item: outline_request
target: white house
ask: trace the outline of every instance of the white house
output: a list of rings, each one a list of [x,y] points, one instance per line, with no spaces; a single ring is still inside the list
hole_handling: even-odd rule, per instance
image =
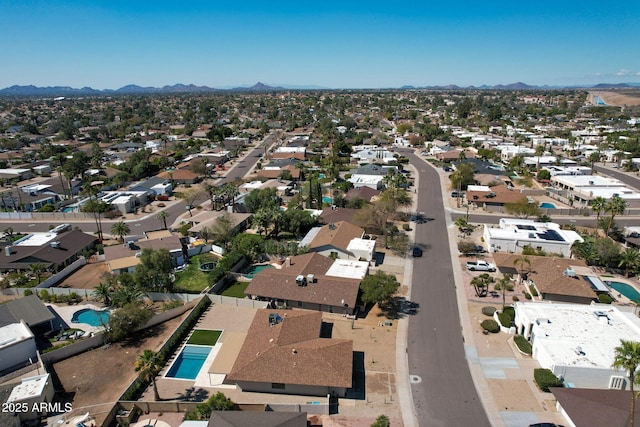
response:
[[[12,368],[24,366],[29,363],[30,359],[35,362],[37,361],[37,354],[35,338],[27,324],[23,320],[18,323],[12,323],[0,328],[0,372],[10,371]]]
[[[359,163],[375,163],[379,162],[386,163],[391,162],[396,160],[392,153],[383,148],[377,147],[372,149],[366,149],[360,150],[350,155]]]
[[[538,302],[516,302],[515,307],[515,322],[517,333],[522,334],[531,341],[534,357],[543,368],[550,369],[557,376],[563,379],[566,386],[580,388],[615,389],[625,389],[629,386],[626,372],[612,368],[615,351],[621,340],[637,341],[640,334],[640,319],[631,312],[623,312],[614,306],[608,305],[559,304]]]
[[[615,179],[598,175],[580,176],[582,175],[565,175],[563,176],[552,176],[551,180],[553,187],[566,193],[566,198],[574,200],[574,204],[578,206],[588,206],[597,197],[602,197],[608,200],[616,194],[627,202],[627,207],[631,208],[640,207],[640,194],[628,187],[623,183]]]
[[[557,223],[546,223],[534,222],[533,220],[510,218],[502,218],[499,223],[499,227],[495,228],[491,226],[485,225],[483,235],[484,241],[486,242],[490,252],[498,252],[521,253],[526,246],[530,246],[535,249],[542,250],[548,253],[560,254],[566,257],[570,256],[572,244],[577,241],[582,242],[583,240],[578,233],[571,230],[563,230]]]
[[[372,260],[375,254],[375,249],[376,241],[359,238],[353,238],[349,243],[347,247],[347,251],[352,253],[356,258],[368,261]]]

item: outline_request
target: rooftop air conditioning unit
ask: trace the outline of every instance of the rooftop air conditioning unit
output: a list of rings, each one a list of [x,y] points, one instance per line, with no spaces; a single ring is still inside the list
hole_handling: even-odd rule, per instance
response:
[[[57,249],[60,248],[60,242],[56,241],[52,241],[54,242],[50,242],[50,246],[53,248]]]
[[[313,283],[315,282],[315,278],[314,274],[307,274],[307,282],[309,283]]]
[[[305,276],[303,275],[299,275],[296,277],[296,281],[297,285],[302,287],[307,285]]]

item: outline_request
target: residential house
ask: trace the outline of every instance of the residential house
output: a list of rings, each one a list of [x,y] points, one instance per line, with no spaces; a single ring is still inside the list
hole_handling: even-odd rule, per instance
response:
[[[318,221],[322,224],[326,224],[337,223],[343,221],[354,223],[355,218],[360,210],[358,209],[347,208],[333,207],[329,207],[323,209],[318,217]]]
[[[554,191],[551,195],[563,200],[567,200],[574,206],[586,207],[592,204],[594,199],[598,197],[609,199],[616,195],[626,201],[628,208],[636,208],[640,207],[640,194],[617,179],[598,175],[563,175],[561,176],[552,176],[551,179]]]
[[[208,422],[207,427],[243,427],[248,426],[271,427],[307,427],[307,412],[296,412],[274,411],[270,410],[265,412],[255,411],[212,411]]]
[[[370,202],[375,197],[379,195],[382,191],[366,186],[362,186],[362,187],[350,189],[344,196],[344,200],[349,201],[355,199],[361,199]]]
[[[311,251],[315,252],[328,257],[333,256],[342,259],[352,259],[355,257],[354,253],[348,250],[351,240],[357,238],[362,239],[365,230],[346,221],[341,222],[328,224],[321,227],[314,227],[309,232],[300,242],[300,247],[306,247]]]
[[[348,180],[354,185],[354,188],[359,188],[365,186],[369,187],[375,190],[380,190],[384,188],[384,177],[388,174],[390,170],[398,170],[396,166],[382,166],[375,164],[367,164],[356,169],[350,170],[351,176]]]
[[[344,339],[321,338],[322,320],[322,313],[299,310],[267,310],[257,311],[231,372],[226,376],[226,381],[235,383],[244,391],[278,393],[318,396],[331,396],[345,397],[347,389],[352,388],[353,359],[353,341]]]
[[[556,400],[556,409],[568,420],[567,425],[578,427],[607,426],[630,426],[630,392],[626,390],[577,388],[553,387],[549,389]],[[634,425],[640,425],[640,405],[636,404],[634,414]]]
[[[104,249],[105,259],[111,272],[115,274],[120,274],[124,272],[132,273],[141,261],[140,256],[143,250],[148,248],[152,250],[167,249],[172,256],[176,266],[184,265],[188,258],[186,245],[180,237],[172,234],[167,230],[163,230],[163,237],[141,238],[132,235],[124,244],[120,245],[106,246]]]
[[[596,275],[582,260],[567,258],[536,256],[527,256],[528,263],[523,261],[521,255],[502,253],[494,253],[494,262],[501,273],[511,274],[514,278],[522,272],[521,280],[536,289],[538,296],[532,298],[536,300],[574,303],[581,304],[590,304],[598,299],[598,294],[604,293],[608,294],[609,290]]]
[[[515,302],[515,325],[517,332],[531,341],[534,359],[544,368],[550,369],[556,376],[562,378],[567,388],[615,389],[625,390],[629,388],[627,371],[612,367],[615,355],[615,348],[620,345],[620,340],[637,341],[640,331],[640,319],[631,311],[622,311],[613,305],[558,304],[539,302]]]
[[[520,191],[504,185],[493,186],[495,187],[481,186],[468,186],[466,194],[466,199],[469,204],[482,209],[493,212],[504,212],[504,205],[511,203],[517,203],[527,199],[527,196]]]
[[[174,184],[193,185],[201,180],[201,176],[187,169],[174,169],[170,171],[164,171],[156,175],[159,178]]]
[[[24,321],[31,331],[37,334],[45,333],[57,328],[58,325],[53,325],[56,318],[52,313],[36,295],[31,295],[22,298],[11,300],[4,304],[0,305],[0,327],[18,323]]]
[[[6,241],[0,241],[0,247],[4,252],[4,256],[0,256],[0,271],[5,272],[15,270],[22,271],[29,270],[34,263],[42,263],[48,270],[56,272],[67,266],[80,257],[83,252],[92,248],[97,241],[95,237],[78,230],[74,230],[58,234],[53,232],[43,233],[32,233],[14,242]]]
[[[6,401],[9,404],[8,408],[12,407],[17,408],[25,407],[30,409],[25,411],[11,411],[13,417],[21,422],[21,425],[38,425],[43,417],[53,413],[53,410],[47,410],[54,405],[46,405],[53,402],[55,392],[52,377],[47,373],[20,379],[20,383],[14,385]],[[5,423],[3,419],[2,426],[7,427],[11,426],[11,423]]]
[[[246,295],[253,299],[268,300],[275,304],[295,308],[301,308],[345,314],[354,314],[357,309],[360,281],[367,275],[369,263],[364,261],[346,260],[338,260],[334,261],[314,252],[287,258],[281,268],[275,268],[263,269],[255,275],[245,291]]]
[[[355,160],[358,164],[375,163],[388,163],[393,162],[397,160],[393,153],[390,152],[386,149],[381,147],[373,146],[375,147],[362,149],[358,150],[358,147],[354,147],[357,151],[351,154],[351,158]]]
[[[37,351],[35,337],[23,319],[21,321],[0,327],[0,376],[4,375],[28,365],[32,361],[37,361]]]

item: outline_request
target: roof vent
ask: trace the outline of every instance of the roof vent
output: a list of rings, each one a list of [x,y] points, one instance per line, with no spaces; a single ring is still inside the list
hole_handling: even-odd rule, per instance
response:
[[[563,275],[563,276],[572,277],[576,277],[576,272],[572,268],[568,268],[564,270]]]
[[[58,241],[52,241],[54,242],[50,242],[50,246],[53,248],[58,249],[60,248],[60,242]]]
[[[299,275],[296,277],[296,281],[297,285],[302,287],[307,285],[307,280],[304,275]]]
[[[307,274],[307,282],[310,283],[315,283],[315,278],[314,274]]]
[[[12,252],[12,247],[11,245],[7,245],[6,247],[5,245],[5,255],[7,256],[11,256]]]
[[[269,325],[272,326],[276,325],[282,322],[283,318],[276,313],[270,313],[269,316]]]

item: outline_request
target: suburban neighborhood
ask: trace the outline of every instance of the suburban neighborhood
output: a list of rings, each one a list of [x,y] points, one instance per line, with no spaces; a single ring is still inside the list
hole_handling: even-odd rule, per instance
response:
[[[634,391],[640,359],[640,96],[637,90],[521,89],[335,91],[262,89],[254,91],[62,97],[0,96],[0,425],[179,427],[230,426],[408,426],[427,425],[558,426],[627,425],[640,417]]]

